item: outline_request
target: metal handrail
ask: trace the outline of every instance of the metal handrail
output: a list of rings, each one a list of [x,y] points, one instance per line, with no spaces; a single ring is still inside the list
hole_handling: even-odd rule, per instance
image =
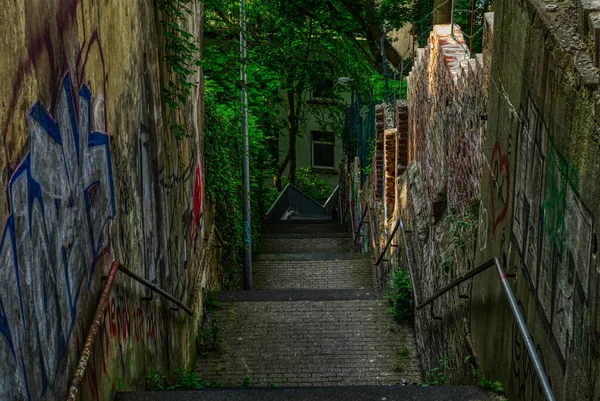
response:
[[[390,245],[392,240],[398,229],[402,220],[402,219],[399,218],[396,222],[396,223],[384,247],[376,261],[374,265],[377,267],[381,262]]]
[[[502,267],[497,257],[494,257],[444,287],[422,302],[418,302],[418,297],[416,289],[414,285],[414,278],[404,223],[401,217],[396,224],[396,226],[400,225],[403,239],[409,273],[413,289],[413,298],[415,302],[415,309],[419,310],[431,303],[436,299],[465,281],[485,271],[495,265],[504,293],[508,299],[511,310],[530,356],[537,376],[541,383],[544,394],[548,401],[555,401],[555,397],[553,393],[540,358],[537,352],[532,338],[524,319],[513,291],[507,278],[511,276],[507,274]],[[395,230],[390,237],[394,236]]]
[[[359,236],[361,231],[362,225],[364,221],[368,210],[368,206],[367,205],[363,211],[359,225],[356,231],[355,232],[354,243],[356,246],[356,242]]]
[[[94,320],[90,329],[73,379],[67,395],[67,401],[75,401],[90,357],[97,333],[99,329],[107,307],[109,296],[117,274],[120,271],[169,300],[185,311],[188,315],[193,315],[193,312],[180,301],[168,293],[149,281],[133,272],[121,263],[115,260],[111,266],[108,276],[106,276],[107,281],[100,297],[96,311]]]

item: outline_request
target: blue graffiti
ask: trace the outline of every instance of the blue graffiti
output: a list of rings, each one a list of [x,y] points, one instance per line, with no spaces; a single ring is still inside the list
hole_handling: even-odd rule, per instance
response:
[[[96,261],[105,246],[105,226],[116,216],[114,183],[108,134],[92,131],[91,91],[84,84],[75,98],[70,73],[63,78],[54,117],[38,101],[31,109],[28,117],[29,153],[15,171],[9,183],[9,201],[11,213],[6,222],[0,244],[0,361],[0,399],[40,399],[54,384],[74,331],[82,292],[91,287]]]

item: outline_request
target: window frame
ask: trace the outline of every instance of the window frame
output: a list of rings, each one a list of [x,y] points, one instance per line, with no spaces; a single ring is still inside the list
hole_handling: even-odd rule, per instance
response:
[[[335,133],[326,131],[311,131],[311,168],[317,169],[336,171],[335,164]],[[315,151],[314,146],[315,144],[322,145],[331,145],[332,148],[333,164],[332,166],[327,166],[319,165],[315,164]],[[331,142],[325,141],[317,141],[313,140],[314,133],[325,133],[332,134],[333,138]]]

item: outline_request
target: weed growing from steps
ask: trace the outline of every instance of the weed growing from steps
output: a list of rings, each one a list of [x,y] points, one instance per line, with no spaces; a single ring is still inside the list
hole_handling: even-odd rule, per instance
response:
[[[219,350],[218,335],[221,330],[218,326],[220,315],[214,313],[216,308],[221,305],[216,299],[216,295],[214,291],[210,291],[204,294],[204,303],[207,313],[213,313],[210,323],[204,324],[198,329],[197,342],[198,353],[203,356],[207,356]]]
[[[147,390],[154,391],[176,390],[191,389],[200,389],[210,387],[222,386],[216,383],[202,381],[195,370],[187,368],[178,367],[172,374],[167,374],[159,370],[153,370],[147,375],[145,380]]]
[[[241,384],[240,383],[240,387],[250,387],[253,381],[253,378],[250,376],[245,376]]]
[[[404,348],[400,350],[399,349],[398,354],[399,358],[404,359],[409,359],[411,354],[411,353],[410,349],[406,348]]]
[[[206,310],[206,312],[214,312],[216,308],[217,307],[221,305],[221,303],[217,301],[216,293],[214,290],[210,291],[205,292],[204,297],[204,303]]]
[[[438,385],[444,385],[447,381],[447,370],[449,369],[448,364],[448,358],[441,358],[439,362],[441,366],[434,368],[430,369],[427,373],[426,377],[425,382],[421,387],[426,387]]]
[[[400,321],[412,317],[413,313],[413,308],[412,301],[413,297],[412,292],[412,286],[410,282],[409,276],[406,270],[397,270],[393,272],[391,279],[390,288],[387,292],[386,297],[392,306],[389,310],[395,320]]]
[[[497,394],[504,395],[504,386],[503,382],[491,380],[482,375],[479,370],[476,369],[472,372],[475,378],[478,386],[493,392]]]

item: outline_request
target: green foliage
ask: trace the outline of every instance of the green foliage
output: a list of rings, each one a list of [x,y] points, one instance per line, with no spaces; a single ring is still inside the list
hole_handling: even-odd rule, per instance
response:
[[[402,348],[399,352],[398,350],[398,356],[402,359],[409,359],[411,354],[411,353],[410,349],[406,348]]]
[[[170,390],[193,389],[200,389],[205,387],[204,383],[199,379],[197,371],[187,368],[178,367],[175,371],[173,377],[173,383],[167,388]]]
[[[471,56],[482,52],[484,18],[484,14],[489,11],[491,2],[488,0],[455,0],[454,7],[454,19],[456,24],[460,26],[463,33],[463,35],[468,46],[472,45]]]
[[[242,382],[241,384],[240,382],[240,387],[249,387],[252,385],[253,379],[251,376],[245,376]]]
[[[439,367],[432,368],[427,372],[425,382],[421,387],[426,387],[438,385],[444,385],[447,381],[448,358],[441,358],[439,362]]]
[[[212,290],[213,291],[208,291],[204,293],[204,304],[207,312],[214,312],[216,307],[220,306],[222,304],[221,303],[217,301],[216,295],[216,291]]]
[[[224,63],[222,55],[217,55],[208,50],[208,56],[213,55],[218,64],[206,68],[205,92],[206,100],[206,125],[204,143],[206,193],[216,207],[215,221],[218,228],[229,244],[224,259],[224,288],[241,288],[241,261],[245,246],[243,238],[242,202],[242,185],[241,162],[242,156],[240,119],[238,93],[234,85],[236,79],[232,72],[228,72],[230,80],[221,80],[223,74],[219,75],[213,68],[217,69],[220,62]],[[251,115],[249,123],[249,132],[251,171],[251,213],[253,218],[252,237],[253,251],[258,250],[264,216],[276,194],[265,186],[265,182],[272,176],[272,159],[268,147],[270,136],[256,115]],[[219,78],[213,80],[213,74]]]
[[[117,381],[117,386],[120,391],[125,390],[126,388],[125,380],[122,378],[118,378]]]
[[[218,326],[218,324],[220,317],[219,315],[214,315],[207,327],[202,327],[198,329],[197,341],[198,345],[198,353],[203,356],[207,356],[219,350],[218,334],[222,331]]]
[[[497,394],[504,394],[504,384],[501,382],[488,379],[479,372],[476,368],[473,372],[475,378],[478,386],[493,392]]]
[[[375,103],[380,103],[385,101],[387,96],[389,96],[390,101],[393,101],[394,90],[396,94],[396,99],[406,99],[407,93],[407,83],[402,76],[397,76],[396,81],[393,80],[389,71],[388,74],[388,92],[386,95],[385,78],[382,74],[374,74],[370,80],[373,90],[373,99]]]
[[[433,19],[432,15],[434,8],[434,0],[415,0],[413,10],[412,19],[414,28],[414,32],[417,38],[418,47],[424,47],[427,43],[430,30],[431,32]],[[450,1],[452,0],[445,0]]]
[[[438,265],[438,268],[443,268],[447,273],[454,264],[457,251],[465,248],[469,241],[474,239],[477,223],[477,213],[479,205],[479,200],[473,200],[469,206],[468,212],[458,214],[455,210],[451,210],[449,214],[443,219],[448,226],[448,232],[449,236],[441,252],[441,261]]]
[[[260,236],[264,215],[278,194],[268,183],[274,179],[281,183],[281,175],[285,168],[280,162],[284,158],[273,145],[273,138],[294,131],[296,138],[309,133],[305,122],[312,118],[326,131],[341,132],[345,115],[344,96],[351,88],[336,84],[338,76],[353,77],[353,91],[368,98],[374,85],[381,87],[382,80],[376,77],[382,64],[378,40],[367,33],[377,31],[385,19],[393,26],[410,17],[410,2],[406,0],[385,0],[379,9],[354,0],[264,0],[247,3],[247,26],[248,54],[245,63],[248,79],[250,161],[252,217],[252,247],[254,252],[260,251]],[[242,212],[240,80],[239,35],[239,0],[205,0],[205,38],[202,63],[205,79],[206,126],[204,139],[206,192],[216,208],[215,223],[229,244],[224,257],[224,288],[229,289],[240,288],[242,275],[241,264],[244,248]],[[332,190],[316,177],[301,171],[296,174],[296,184],[304,187],[316,201],[325,201]],[[334,83],[325,92],[326,102],[311,103],[311,92],[324,88],[326,83]],[[182,54],[190,55],[194,48],[174,41],[171,46]],[[192,40],[176,30],[173,36]],[[167,100],[180,99],[166,91]],[[184,65],[176,71],[186,72],[189,66]],[[187,4],[186,0],[155,0],[163,2],[179,1]]]
[[[268,387],[272,388],[276,388],[280,385],[272,380],[271,379],[268,383]]]
[[[295,186],[309,197],[321,204],[324,204],[331,194],[333,190],[332,186],[322,178],[322,174],[313,171],[309,168],[299,168],[297,173]],[[283,185],[287,184],[287,180],[283,179]]]
[[[164,44],[164,59],[168,72],[167,83],[161,87],[162,100],[167,109],[167,123],[177,139],[181,139],[189,136],[185,125],[180,122],[184,120],[179,113],[187,101],[195,84],[190,78],[195,74],[200,64],[200,49],[199,44],[193,33],[190,33],[184,25],[186,19],[193,14],[189,6],[194,0],[154,0],[161,15],[161,25]]]
[[[208,387],[213,387],[214,383],[205,382],[200,379],[198,375],[198,372],[190,368],[177,367],[174,372],[168,375],[160,370],[152,370],[146,377],[146,388],[151,391],[179,390],[190,389],[200,389]]]
[[[391,279],[390,288],[387,292],[386,296],[392,306],[389,310],[396,321],[400,321],[412,317],[413,313],[413,306],[412,302],[413,300],[412,287],[408,272],[400,269],[393,272]]]
[[[152,370],[146,377],[145,382],[146,380],[146,388],[151,391],[160,391],[165,390],[168,386],[167,381],[167,377],[165,373],[159,370]]]

